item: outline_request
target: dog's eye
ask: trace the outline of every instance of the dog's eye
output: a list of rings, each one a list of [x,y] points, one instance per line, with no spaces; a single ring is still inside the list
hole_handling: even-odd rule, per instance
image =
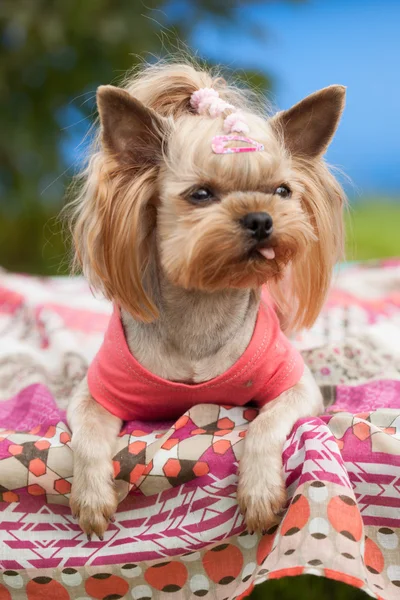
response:
[[[207,188],[200,188],[195,190],[190,193],[190,198],[193,202],[198,203],[208,201],[214,198],[214,193],[213,195],[212,191]]]
[[[281,185],[275,189],[274,194],[278,195],[282,198],[287,198],[291,196],[291,192],[290,188],[286,185]]]

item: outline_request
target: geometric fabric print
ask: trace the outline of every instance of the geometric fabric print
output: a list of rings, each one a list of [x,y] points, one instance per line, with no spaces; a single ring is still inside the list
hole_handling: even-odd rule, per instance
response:
[[[89,542],[72,516],[68,504],[72,480],[73,453],[64,409],[72,392],[101,343],[112,307],[92,297],[86,284],[80,278],[46,280],[0,273],[0,394],[0,508],[1,516],[0,598],[128,598],[160,600],[189,597],[220,600],[246,597],[255,585],[269,579],[310,573],[346,583],[382,600],[398,600],[400,585],[400,365],[394,346],[400,337],[400,261],[384,261],[375,265],[347,265],[338,276],[321,315],[312,330],[296,337],[294,343],[304,350],[305,359],[331,403],[326,414],[299,420],[283,447],[283,467],[289,502],[279,521],[262,534],[246,533],[236,497],[239,464],[248,427],[258,414],[256,407],[230,407],[227,398],[221,398],[222,405],[194,406],[173,423],[126,422],[116,443],[114,470],[120,499],[115,522],[110,524],[102,542],[95,538]]]
[[[27,477],[28,473],[26,467],[19,462],[16,457],[11,456],[2,460],[1,459],[0,478],[0,483],[3,495],[3,501],[8,502],[14,502],[19,499],[19,494],[16,490],[26,487],[27,483]],[[15,490],[14,494],[9,490]],[[6,491],[10,492],[4,495]]]

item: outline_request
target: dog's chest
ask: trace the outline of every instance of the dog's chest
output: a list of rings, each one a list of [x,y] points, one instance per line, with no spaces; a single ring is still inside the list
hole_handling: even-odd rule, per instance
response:
[[[182,356],[181,353],[169,351],[154,352],[144,351],[136,353],[135,358],[148,370],[162,378],[170,381],[195,384],[210,380],[220,375],[228,370],[240,357],[245,349],[246,345],[237,343],[234,348],[230,347],[221,349],[219,352],[212,356],[197,360]]]
[[[206,327],[202,328],[205,334],[191,337],[182,335],[171,342],[169,338],[164,338],[157,329],[137,327],[135,322],[124,321],[125,334],[130,351],[139,363],[149,371],[157,376],[170,381],[189,383],[199,383],[210,380],[222,374],[234,365],[244,352],[250,342],[254,328],[255,315],[249,313],[238,328],[223,343],[219,343],[218,338],[221,333],[216,329],[210,332]]]

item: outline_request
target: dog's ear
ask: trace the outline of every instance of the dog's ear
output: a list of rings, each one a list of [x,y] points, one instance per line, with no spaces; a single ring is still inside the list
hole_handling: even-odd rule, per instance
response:
[[[108,85],[99,87],[97,91],[97,104],[100,117],[102,134],[102,142],[105,149],[115,157],[117,161],[125,164],[150,165],[157,164],[161,155],[163,141],[167,128],[167,120],[145,106],[123,89]]]
[[[272,125],[279,135],[283,135],[285,145],[291,154],[311,158],[319,157],[325,152],[337,128],[345,103],[345,97],[346,87],[339,85],[333,85],[322,89],[308,96],[288,110],[278,113],[272,120]]]

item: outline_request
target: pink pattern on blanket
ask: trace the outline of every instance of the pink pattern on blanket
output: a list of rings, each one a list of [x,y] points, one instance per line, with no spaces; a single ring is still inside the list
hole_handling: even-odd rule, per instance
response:
[[[398,409],[400,404],[400,381],[396,380],[391,380],[383,379],[381,380],[373,381],[353,387],[342,385],[338,385],[336,391],[336,400],[333,408],[335,412],[346,411],[354,413],[369,412],[383,408],[390,409]]]
[[[258,413],[254,408],[199,406],[191,410],[174,423],[141,423],[134,421],[125,423],[119,438],[119,449],[114,458],[115,480],[124,486],[124,508],[137,506],[139,498],[146,496],[151,503],[159,500],[153,493],[166,492],[184,485],[186,490],[201,488],[236,477],[237,466],[247,425]],[[303,419],[298,422],[287,442],[283,455],[287,485],[292,487],[319,480],[350,488],[354,485],[354,472],[360,459],[376,469],[378,464],[400,467],[400,444],[397,440],[398,424],[390,411],[386,417],[381,414],[382,398],[388,400],[384,408],[400,411],[400,382],[390,380],[369,383],[361,386],[339,386],[341,404],[335,404],[326,415],[319,418]],[[70,436],[63,411],[58,409],[50,392],[40,384],[30,386],[8,401],[0,403],[0,428],[4,428],[0,445],[0,460],[12,458],[26,468],[27,489],[12,487],[12,473],[9,481],[1,480],[3,487],[21,496],[27,493],[38,497],[43,505],[54,502],[66,504],[72,472],[66,473],[64,465],[59,465],[65,471],[54,486],[55,458],[63,447],[70,453]],[[379,451],[380,442],[375,433],[384,434],[385,443],[399,444],[399,456]],[[360,403],[365,397],[370,399],[368,412],[359,412],[364,405]],[[29,489],[39,481],[42,493],[36,487]],[[19,436],[20,442],[15,444],[15,436]],[[220,514],[217,521],[227,519]],[[154,517],[147,525],[155,525]],[[204,416],[206,410],[210,415],[208,419]],[[234,526],[229,535],[238,530]],[[28,441],[23,441],[23,431]],[[387,426],[382,428],[382,419]]]
[[[34,384],[25,388],[10,400],[0,403],[0,429],[8,429],[23,432],[28,432],[34,429],[37,434],[44,433],[51,425],[55,425],[61,420],[65,420],[65,411],[61,411],[57,406],[52,396],[45,386],[38,384]]]
[[[12,598],[16,587],[27,596],[32,585],[53,586],[60,597],[96,596],[99,585],[107,586],[107,595],[162,598],[166,595],[232,598],[248,593],[252,586],[267,579],[310,572],[347,582],[385,600],[398,599],[400,554],[400,372],[398,345],[400,326],[400,296],[395,283],[400,280],[400,260],[378,265],[352,265],[342,270],[326,308],[312,331],[295,339],[322,389],[327,412],[319,418],[299,420],[289,437],[282,453],[290,504],[280,524],[259,536],[246,533],[236,501],[237,470],[248,425],[258,414],[254,407],[196,406],[174,423],[125,423],[117,441],[114,459],[115,479],[121,501],[115,524],[111,524],[104,541],[88,542],[67,507],[72,479],[71,437],[63,408],[100,344],[99,324],[109,319],[110,307],[93,299],[81,280],[44,280],[5,274],[0,278],[0,391],[4,400],[0,405],[0,527],[4,551],[0,556],[0,566],[10,572],[1,582]]]

